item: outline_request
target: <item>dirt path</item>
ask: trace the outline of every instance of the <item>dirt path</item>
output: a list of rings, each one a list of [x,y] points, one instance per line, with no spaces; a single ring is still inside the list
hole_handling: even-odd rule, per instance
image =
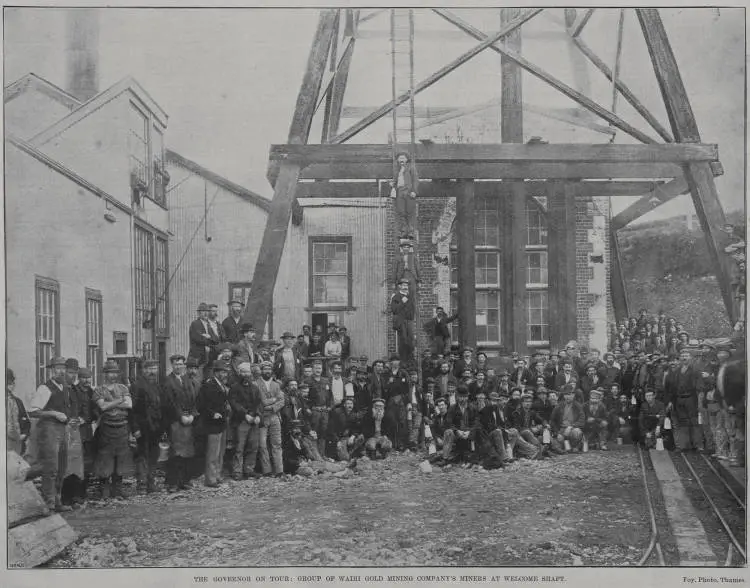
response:
[[[648,540],[648,529],[638,462],[630,447],[621,447],[614,451],[565,456],[538,462],[521,461],[502,471],[465,470],[458,466],[421,474],[415,456],[395,456],[383,462],[360,462],[357,474],[347,478],[321,476],[305,479],[233,482],[221,489],[198,488],[176,495],[156,494],[74,512],[66,518],[81,535],[81,541],[51,564],[60,567],[136,566],[375,565],[460,565],[483,566],[541,565],[628,565],[637,561]]]

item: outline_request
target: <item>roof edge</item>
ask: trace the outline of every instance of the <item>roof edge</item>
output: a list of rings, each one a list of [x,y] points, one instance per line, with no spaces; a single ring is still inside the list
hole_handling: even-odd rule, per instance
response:
[[[262,196],[209,170],[203,166],[189,159],[170,149],[166,149],[166,161],[177,164],[234,193],[248,200],[261,208],[269,213],[271,206],[271,202]]]

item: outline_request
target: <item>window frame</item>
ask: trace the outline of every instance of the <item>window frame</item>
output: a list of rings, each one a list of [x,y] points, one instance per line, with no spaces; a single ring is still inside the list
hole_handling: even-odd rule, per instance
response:
[[[168,295],[169,275],[169,240],[165,237],[161,236],[157,233],[153,233],[154,243],[154,267],[155,289],[155,326],[154,331],[159,338],[169,338],[170,330],[169,297]],[[163,282],[164,289],[160,288],[160,282],[159,275],[162,271],[159,267],[159,251],[160,243],[163,243],[164,258],[163,277]],[[160,323],[159,319],[162,312],[164,327],[160,329]]]
[[[526,297],[524,301],[526,317],[526,342],[528,347],[538,347],[549,345],[550,329],[550,300],[551,294],[549,288],[549,223],[548,214],[543,204],[531,196],[527,196],[525,213],[527,222],[524,252],[526,259],[526,274],[525,279]],[[535,293],[544,293],[546,297],[546,321],[547,339],[537,340],[531,338],[531,326],[545,326],[545,323],[531,323],[531,316],[530,295]],[[546,268],[547,282],[529,282],[531,268],[529,258],[532,253],[546,254]],[[540,225],[534,225],[534,229],[544,243],[530,243],[532,233],[530,219],[530,214],[533,210],[540,220]],[[538,269],[542,270],[541,265]]]
[[[532,347],[540,347],[549,345],[550,341],[549,337],[550,335],[550,294],[548,289],[527,289],[525,304],[527,328],[527,346]],[[534,310],[543,310],[546,314],[546,323],[531,322],[531,315],[532,308],[530,302],[530,296],[535,294],[542,294],[546,296],[546,307],[534,307]],[[532,326],[546,327],[547,339],[530,339]]]
[[[43,384],[50,376],[49,370],[46,366],[49,361],[59,353],[60,343],[60,285],[58,281],[53,279],[36,275],[35,280],[34,301],[35,299],[35,340],[36,374],[37,386]],[[42,361],[40,334],[41,336],[40,321],[41,317],[40,313],[41,291],[45,290],[54,293],[53,307],[54,316],[52,316],[54,332],[54,336],[52,340],[45,340],[44,345],[51,345],[51,351],[48,358],[44,359],[44,365],[42,365]]]
[[[100,372],[103,367],[103,360],[104,356],[103,345],[103,298],[100,290],[85,288],[85,306],[86,328],[86,364],[92,373],[92,385],[95,386],[100,383]],[[99,311],[97,332],[98,340],[98,345],[93,345],[90,338],[91,330],[90,326],[91,322],[90,303],[98,304],[98,311]],[[96,347],[96,358],[95,365],[92,365],[89,354],[92,347]]]
[[[307,310],[318,312],[330,312],[354,310],[353,287],[353,240],[352,236],[331,236],[317,235],[308,237],[308,302],[309,306]],[[316,274],[314,272],[314,247],[319,244],[345,244],[347,247],[347,300],[345,304],[338,304],[324,305],[316,304],[314,298],[314,278]]]
[[[146,190],[144,196],[163,209],[167,211],[167,187],[163,173],[161,178],[163,195],[157,197],[156,188],[156,178],[157,174],[156,167],[157,162],[161,163],[160,170],[166,172],[166,152],[165,131],[159,120],[147,109],[132,99],[128,102],[130,109],[144,118],[145,144],[146,161],[144,162]],[[128,142],[129,172],[132,176],[134,172],[133,161],[139,161],[139,157],[134,154],[130,141],[141,141],[140,136],[134,132],[129,119],[128,124]],[[154,132],[160,133],[162,141],[160,154],[155,153],[154,138]],[[131,190],[135,188],[131,186]]]

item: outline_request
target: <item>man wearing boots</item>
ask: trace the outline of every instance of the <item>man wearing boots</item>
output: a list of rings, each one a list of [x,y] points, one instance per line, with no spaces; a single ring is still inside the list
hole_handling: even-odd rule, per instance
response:
[[[564,388],[564,402],[558,404],[552,412],[550,425],[552,434],[556,436],[559,443],[563,445],[564,441],[568,441],[572,449],[577,448],[579,452],[582,450],[583,428],[585,424],[585,416],[583,408],[579,403],[575,401],[575,392],[574,385],[566,385]]]
[[[673,411],[677,422],[676,443],[679,450],[698,450],[702,444],[702,430],[698,422],[698,394],[702,385],[700,373],[691,364],[691,355],[689,350],[683,349],[680,353],[679,358],[680,364],[673,376],[672,384],[669,388],[673,392],[668,398],[667,412]]]
[[[406,371],[400,367],[400,360],[395,354],[391,359],[390,370],[386,372],[384,390],[386,405],[386,411],[384,420],[386,433],[392,441],[395,449],[399,451],[403,450],[407,444],[409,432],[408,430],[407,409],[409,389],[409,377]]]
[[[225,452],[227,423],[230,416],[230,408],[226,383],[230,370],[230,365],[222,361],[215,361],[213,367],[213,376],[205,381],[199,391],[197,401],[197,409],[200,414],[206,436],[205,483],[206,487],[216,487],[223,482],[222,473],[223,457]]]
[[[460,457],[470,460],[475,450],[475,431],[476,411],[468,404],[468,391],[464,386],[457,389],[457,404],[449,409],[447,418],[448,426],[444,434],[443,453],[443,462],[449,463]],[[458,455],[453,455],[455,450]]]
[[[480,453],[487,459],[499,459],[499,466],[502,467],[506,464],[512,462],[512,456],[508,456],[506,449],[507,441],[506,437],[508,434],[502,427],[504,420],[503,412],[499,406],[500,398],[500,394],[496,391],[492,391],[489,396],[489,404],[479,411],[479,416],[480,426],[477,430]]]
[[[144,362],[142,374],[136,379],[131,391],[133,406],[132,412],[133,434],[137,441],[135,460],[138,488],[139,493],[150,493],[155,491],[154,473],[159,453],[158,445],[161,437],[164,432],[162,423],[161,402],[162,392],[158,380],[158,360],[149,359]]]
[[[399,357],[405,362],[412,360],[415,338],[413,323],[415,316],[415,311],[414,296],[409,290],[409,285],[408,280],[402,278],[399,282],[397,291],[391,296],[390,307],[393,318],[393,328],[397,334]]]
[[[254,473],[258,451],[260,447],[260,428],[262,424],[262,409],[260,392],[252,377],[252,371],[250,363],[242,363],[239,367],[239,379],[230,387],[229,400],[232,411],[232,422],[236,429],[233,463],[233,478],[237,481],[250,477]]]
[[[609,428],[609,420],[606,408],[602,401],[603,391],[599,388],[595,388],[590,391],[589,396],[589,400],[584,406],[585,420],[584,433],[586,434],[590,447],[597,443],[600,450],[607,450],[607,439]]]
[[[354,410],[354,401],[352,397],[346,397],[344,401],[331,413],[330,428],[329,432],[331,440],[335,446],[336,455],[336,459],[347,463],[351,458],[359,456],[362,451],[365,444],[365,439],[360,430],[360,420],[357,414]]]
[[[175,354],[170,357],[172,372],[167,376],[164,388],[164,401],[162,405],[162,413],[170,438],[170,455],[166,465],[166,477],[165,482],[169,492],[190,487],[189,461],[195,457],[194,435],[194,428],[195,420],[198,415],[196,408],[196,389],[193,383],[186,373],[186,358],[180,354]]]
[[[516,443],[516,447],[520,456],[529,459],[535,459],[539,457],[542,447],[541,441],[536,436],[541,436],[543,428],[543,423],[540,418],[537,422],[537,415],[532,412],[532,395],[526,392],[522,394],[521,401],[512,412],[510,416],[510,426],[519,432],[519,438]]]
[[[128,388],[120,382],[120,368],[115,360],[107,360],[103,367],[105,383],[95,390],[92,398],[101,414],[99,421],[99,427],[96,433],[97,443],[97,451],[94,467],[94,474],[100,481],[102,498],[122,498],[122,475],[129,474],[132,470],[132,452],[129,443],[129,412],[132,408],[132,400]]]
[[[260,392],[262,411],[262,425],[260,429],[260,457],[263,474],[267,476],[271,474],[271,461],[269,457],[268,448],[270,443],[273,462],[273,472],[277,477],[283,475],[281,423],[281,413],[286,401],[283,393],[278,382],[273,379],[273,365],[271,361],[263,361],[261,365],[261,380],[256,381]]]
[[[391,197],[395,199],[395,205],[396,227],[399,237],[413,239],[416,225],[417,206],[416,199],[419,188],[419,178],[417,174],[416,167],[405,152],[401,152],[397,156],[394,168],[394,179],[391,184]]]
[[[641,404],[639,418],[639,430],[641,438],[641,444],[648,449],[653,449],[656,445],[656,440],[661,434],[665,413],[665,408],[663,404],[655,398],[655,391],[651,388],[647,388],[645,395],[645,402]]]
[[[370,459],[385,459],[392,449],[392,444],[390,440],[383,432],[383,421],[385,413],[385,404],[384,400],[380,398],[376,398],[373,402],[371,412],[363,418],[362,427],[362,434],[366,440],[365,444],[365,448],[367,455]]]
[[[328,427],[329,415],[333,405],[333,400],[331,388],[329,380],[322,376],[322,360],[319,358],[314,358],[312,362],[313,370],[312,378],[308,382],[310,390],[309,393],[312,413],[311,418],[311,426],[316,435],[318,447],[318,451],[321,456],[325,455],[326,443],[326,435]]]

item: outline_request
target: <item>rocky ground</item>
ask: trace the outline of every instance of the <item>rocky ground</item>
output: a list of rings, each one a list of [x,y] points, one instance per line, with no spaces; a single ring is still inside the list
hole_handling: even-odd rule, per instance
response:
[[[158,493],[105,503],[89,502],[85,508],[64,515],[80,536],[79,541],[49,563],[48,567],[229,566],[384,566],[456,565],[460,566],[595,565],[634,565],[648,542],[648,524],[639,464],[631,447],[620,447],[610,451],[569,455],[541,461],[519,461],[504,469],[490,471],[452,466],[424,471],[416,454],[393,455],[386,461],[359,460],[355,470],[339,475],[328,473],[312,477],[234,482],[213,490],[202,486],[176,494]]]

